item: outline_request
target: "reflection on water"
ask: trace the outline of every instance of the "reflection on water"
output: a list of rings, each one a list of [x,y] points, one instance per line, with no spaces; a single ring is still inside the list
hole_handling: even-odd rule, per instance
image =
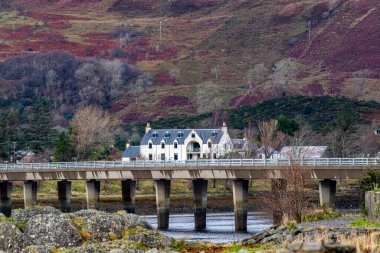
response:
[[[262,212],[250,212],[248,215],[247,233],[235,233],[234,228],[234,213],[207,213],[207,226],[206,230],[198,231],[194,230],[194,218],[193,214],[176,214],[170,215],[170,226],[168,231],[161,231],[166,235],[179,239],[194,240],[202,240],[216,243],[233,242],[247,237],[251,234],[256,233],[272,226],[272,215]],[[148,216],[144,216],[150,224],[157,228],[157,217],[152,215]]]

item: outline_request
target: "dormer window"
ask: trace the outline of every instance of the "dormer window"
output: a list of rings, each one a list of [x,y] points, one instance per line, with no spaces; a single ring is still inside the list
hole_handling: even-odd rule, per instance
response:
[[[195,138],[195,133],[192,133],[191,136],[191,138]]]
[[[165,143],[163,141],[161,144],[161,148],[164,149],[165,149]]]
[[[218,131],[212,131],[211,134],[213,137],[216,137],[218,133],[216,132]]]
[[[158,132],[156,131],[152,133],[152,137],[155,138],[159,137],[158,136]]]
[[[178,133],[177,131],[177,136],[178,138],[182,138],[184,136],[184,132],[183,131],[179,131]]]
[[[149,149],[152,149],[152,144],[151,141],[148,145]]]
[[[168,131],[167,130],[164,134],[165,139],[166,138],[169,138],[170,136],[170,132]]]

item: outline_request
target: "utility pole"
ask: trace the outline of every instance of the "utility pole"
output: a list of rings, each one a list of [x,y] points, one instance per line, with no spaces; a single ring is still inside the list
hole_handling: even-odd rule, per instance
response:
[[[309,43],[311,43],[311,22],[310,20],[308,24],[309,32]]]
[[[14,141],[12,142],[13,146],[13,162],[16,163],[16,146],[17,142]]]

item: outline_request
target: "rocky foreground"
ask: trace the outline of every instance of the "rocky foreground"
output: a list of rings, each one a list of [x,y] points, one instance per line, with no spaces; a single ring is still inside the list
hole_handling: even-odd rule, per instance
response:
[[[176,243],[174,239],[163,235],[151,227],[146,220],[136,215],[120,211],[112,214],[94,210],[85,210],[67,214],[51,207],[33,207],[33,208],[13,210],[10,219],[3,216],[0,217],[0,252],[19,253],[59,253],[98,253],[108,252],[112,253],[137,252],[157,252],[161,250],[166,252],[170,252],[172,244]]]
[[[361,252],[380,252],[380,230],[361,228],[311,228],[303,227],[299,228],[282,226],[272,227],[234,244],[219,245],[200,242],[188,242],[178,241],[173,238],[166,236],[155,230],[151,226],[144,218],[121,211],[114,213],[109,213],[93,210],[84,210],[73,213],[64,213],[52,207],[34,207],[26,209],[14,209],[10,218],[0,215],[0,253],[104,253],[177,252],[234,252],[245,253],[258,251],[267,252],[293,253],[294,252],[353,253],[360,249],[368,249]]]

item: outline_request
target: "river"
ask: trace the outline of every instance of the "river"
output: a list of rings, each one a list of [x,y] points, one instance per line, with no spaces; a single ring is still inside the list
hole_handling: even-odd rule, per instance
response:
[[[217,243],[233,242],[245,238],[254,233],[256,233],[272,226],[272,215],[264,212],[249,212],[248,215],[247,233],[235,233],[234,228],[234,213],[207,213],[207,229],[200,231],[194,229],[194,214],[170,214],[170,221],[169,230],[161,231],[165,235],[173,237],[177,239],[196,240],[202,240]],[[149,223],[156,227],[157,227],[157,217],[154,215],[146,215],[145,217]]]

